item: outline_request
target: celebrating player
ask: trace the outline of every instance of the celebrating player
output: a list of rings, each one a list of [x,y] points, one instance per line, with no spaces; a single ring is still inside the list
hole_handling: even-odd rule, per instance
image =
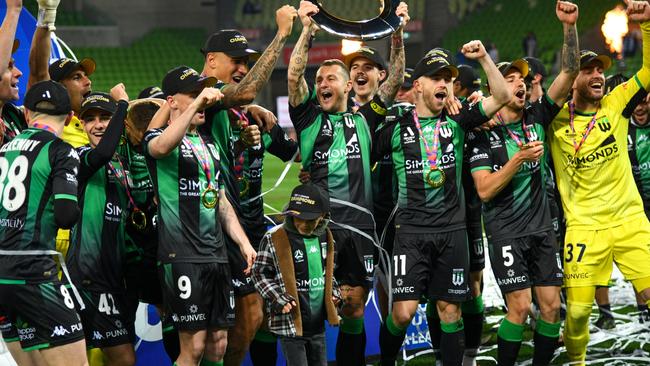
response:
[[[640,21],[643,38],[643,65],[631,80],[617,87],[605,97],[603,92],[604,80],[603,71],[611,65],[610,58],[587,51],[580,52],[580,71],[574,83],[572,101],[566,104],[550,126],[549,139],[567,224],[564,252],[565,285],[567,289],[567,314],[564,340],[570,361],[584,364],[589,336],[588,325],[596,285],[606,285],[609,281],[613,260],[646,302],[650,300],[650,270],[647,265],[650,261],[650,224],[645,214],[641,198],[635,185],[628,157],[624,149],[627,138],[628,124],[621,113],[636,95],[650,88],[650,5],[645,1],[626,1],[629,20]]]

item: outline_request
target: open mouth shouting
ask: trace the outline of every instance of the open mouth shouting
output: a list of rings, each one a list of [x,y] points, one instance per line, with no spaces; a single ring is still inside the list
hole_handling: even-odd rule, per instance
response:
[[[591,80],[588,85],[589,88],[594,92],[599,93],[603,91],[603,85],[604,85],[603,81],[599,79],[594,79],[596,80]]]
[[[320,98],[322,102],[326,103],[332,100],[333,96],[333,93],[329,90],[322,90],[320,93]]]
[[[243,79],[246,76],[244,75],[239,73],[232,75],[232,81],[235,83],[240,83]]]
[[[355,84],[359,86],[365,86],[368,82],[368,78],[364,75],[358,75],[355,79]]]
[[[447,91],[445,90],[438,90],[434,95],[437,101],[443,103],[447,96]]]
[[[525,100],[526,94],[526,92],[524,88],[520,88],[514,93],[515,97],[521,100]]]

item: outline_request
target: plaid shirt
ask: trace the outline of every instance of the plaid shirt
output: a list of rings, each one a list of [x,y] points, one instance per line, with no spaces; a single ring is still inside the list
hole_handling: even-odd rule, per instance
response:
[[[294,320],[291,312],[286,314],[279,313],[275,313],[272,308],[272,304],[277,302],[284,307],[282,295],[286,293],[285,283],[279,270],[279,266],[275,249],[271,237],[273,230],[277,230],[279,226],[266,233],[260,244],[256,259],[253,265],[251,275],[255,287],[265,301],[266,311],[269,318],[269,330],[273,333],[281,336],[296,337],[296,329]]]

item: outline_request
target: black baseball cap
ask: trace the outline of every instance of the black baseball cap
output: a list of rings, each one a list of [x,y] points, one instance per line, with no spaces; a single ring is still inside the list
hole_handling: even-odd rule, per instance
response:
[[[68,58],[60,58],[52,63],[49,67],[49,74],[51,79],[59,82],[70,75],[74,71],[81,69],[85,72],[88,77],[93,74],[96,68],[96,64],[94,60],[90,58],[85,58],[78,62],[72,59]]]
[[[405,68],[404,75],[404,81],[401,87],[401,88],[406,89],[411,89],[413,86],[413,75],[414,69],[410,68]]]
[[[475,69],[468,65],[458,65],[458,75],[455,80],[459,82],[462,87],[468,89],[469,92],[472,93],[480,89],[481,83],[481,79],[479,73]]]
[[[66,88],[61,83],[51,80],[47,80],[36,83],[29,88],[24,99],[24,106],[31,111],[38,112],[50,115],[64,115],[69,113],[72,109],[70,99]]]
[[[151,86],[142,90],[138,95],[138,99],[151,98],[163,98],[166,96],[165,95],[160,87],[156,86]]]
[[[498,69],[504,77],[512,68],[517,70],[521,73],[524,78],[528,75],[529,71],[529,66],[526,60],[522,59],[518,59],[511,62],[501,62],[496,65]]]
[[[329,211],[329,198],[326,192],[317,186],[311,183],[306,183],[295,187],[292,192],[289,203],[283,214],[299,218],[305,220],[312,220],[328,213]]]
[[[344,62],[346,66],[350,69],[352,62],[357,58],[364,58],[368,59],[374,63],[380,70],[386,70],[386,63],[377,50],[371,47],[363,46],[354,52],[344,56]]]
[[[199,91],[206,87],[210,87],[216,84],[217,79],[213,77],[208,77],[202,76],[195,70],[187,66],[183,65],[175,68],[167,72],[162,82],[162,90],[165,95],[172,96],[178,93],[189,93],[195,91]]]
[[[113,98],[109,94],[102,92],[92,92],[86,97],[84,99],[81,104],[81,108],[79,113],[79,117],[83,118],[84,113],[92,109],[98,109],[110,113],[111,115],[114,114],[117,109],[117,104]]]
[[[612,64],[611,57],[604,55],[599,55],[592,51],[588,50],[580,50],[580,69],[584,68],[589,64],[594,61],[600,61],[604,69],[606,70],[610,68]]]
[[[414,71],[413,80],[415,80],[423,76],[431,76],[444,69],[448,69],[454,78],[458,76],[458,70],[456,66],[451,63],[450,53],[448,50],[441,48],[434,48],[427,53],[417,64]]]
[[[229,29],[218,31],[209,36],[204,45],[200,51],[204,56],[211,52],[222,52],[233,58],[239,58],[249,56],[255,56],[259,55],[259,52],[253,49],[249,48],[248,42],[244,35],[236,30]]]
[[[543,79],[547,76],[547,72],[545,67],[543,63],[538,58],[532,57],[525,57],[523,58],[528,64],[529,68],[529,72],[528,76],[533,77],[538,74],[542,76]]]

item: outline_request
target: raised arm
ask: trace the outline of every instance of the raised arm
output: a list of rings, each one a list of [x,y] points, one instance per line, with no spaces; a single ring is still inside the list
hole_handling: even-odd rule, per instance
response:
[[[304,77],[304,75],[308,60],[308,56],[309,44],[312,36],[317,31],[317,27],[310,17],[318,12],[318,7],[314,4],[308,1],[302,0],[298,12],[303,27],[299,38],[292,52],[288,68],[288,88],[289,104],[294,107],[300,105],[305,99],[309,92],[307,83]]]
[[[214,104],[221,99],[223,95],[218,89],[212,88],[205,88],[181,115],[177,118],[158,136],[148,142],[147,148],[149,155],[156,159],[163,158],[173,151],[181,142],[186,133],[192,119],[197,112],[206,108],[206,107]],[[150,127],[160,121],[159,113],[169,113],[164,111],[164,104],[152,120]]]
[[[22,8],[22,0],[7,0],[7,11],[1,26],[0,27],[0,74],[3,74],[7,69],[12,57],[12,52],[18,21]]]
[[[482,108],[487,117],[491,117],[500,109],[512,99],[512,93],[501,73],[487,53],[483,44],[478,39],[465,44],[462,48],[462,52],[465,57],[469,59],[477,60],[485,72],[490,86],[491,96],[482,100]]]
[[[579,62],[579,50],[576,24],[578,17],[578,5],[565,1],[558,1],[556,4],[556,15],[563,25],[564,33],[564,40],[562,52],[562,69],[551,85],[547,93],[550,99],[559,106],[563,105],[568,95],[572,88],[573,83],[579,72],[580,67]]]
[[[297,15],[296,8],[286,5],[276,11],[276,21],[278,26],[278,30],[274,38],[262,55],[252,68],[238,84],[230,84],[221,89],[224,95],[223,104],[225,108],[237,107],[251,103],[255,98],[257,94],[267,82],[283,49],[286,40],[291,34],[293,23]]]
[[[37,25],[32,41],[29,58],[29,67],[30,69],[28,81],[28,87],[37,82],[50,79],[48,69],[51,50],[51,32],[55,30],[55,21],[57,8],[61,0],[38,0],[39,10],[38,8]]]
[[[402,22],[391,38],[391,44],[390,63],[388,73],[388,77],[384,83],[380,86],[378,93],[382,102],[388,105],[392,104],[396,95],[404,81],[405,57],[403,38],[403,29],[410,19],[408,12],[408,6],[405,2],[401,2],[396,10],[396,14],[402,18]]]
[[[645,71],[646,73],[650,73],[650,4],[646,1],[640,1],[624,0],[627,6],[627,16],[630,21],[640,22],[642,32],[643,42],[642,49],[643,47],[643,61],[641,71]],[[650,85],[643,85],[646,90],[650,90]]]

